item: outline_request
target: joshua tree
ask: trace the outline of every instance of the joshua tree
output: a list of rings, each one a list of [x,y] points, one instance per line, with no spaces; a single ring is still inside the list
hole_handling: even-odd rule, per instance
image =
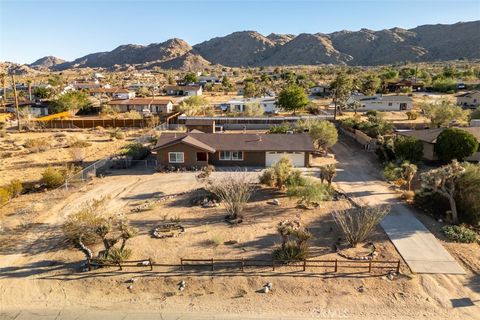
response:
[[[335,176],[336,176],[336,165],[334,164],[330,164],[325,166],[320,167],[320,171],[319,173],[322,184],[325,180],[326,182],[327,180],[328,186],[331,186],[332,181]]]

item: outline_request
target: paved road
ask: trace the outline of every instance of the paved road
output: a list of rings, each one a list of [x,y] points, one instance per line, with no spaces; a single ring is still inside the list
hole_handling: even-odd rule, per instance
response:
[[[411,208],[400,201],[397,193],[390,189],[388,184],[382,180],[374,155],[363,150],[348,137],[342,136],[333,149],[339,164],[337,165],[338,171],[335,182],[338,187],[351,196],[356,198],[365,203],[373,204],[389,203],[392,207],[392,211],[383,220],[381,224],[398,251],[409,266],[412,272],[419,273],[450,274],[466,274],[463,269],[433,235],[416,217]]]

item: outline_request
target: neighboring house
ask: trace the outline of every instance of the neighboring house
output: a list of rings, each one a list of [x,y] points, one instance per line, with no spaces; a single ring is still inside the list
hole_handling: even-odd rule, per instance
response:
[[[121,112],[128,112],[133,110],[140,112],[148,112],[160,114],[170,113],[173,111],[173,104],[172,100],[168,99],[152,98],[136,98],[134,99],[113,100],[107,103],[109,105],[116,108]]]
[[[328,84],[318,84],[309,88],[309,93],[313,95],[316,95],[324,97],[329,96],[330,96],[331,92],[330,85]]]
[[[412,97],[404,95],[382,95],[372,96],[356,95],[352,95],[347,102],[349,104],[356,100],[356,101],[360,102],[361,106],[358,110],[359,111],[377,110],[380,111],[399,111],[408,110],[412,109],[413,105],[413,101]]]
[[[457,104],[463,107],[464,108],[470,108],[474,109],[480,106],[480,91],[476,90],[468,92],[467,92],[456,96],[457,100]]]
[[[119,88],[94,88],[88,90],[89,95],[93,97],[100,98],[104,96],[106,96],[112,99],[133,99],[135,96],[135,92],[131,91],[127,89]]]
[[[203,86],[208,83],[213,84],[217,84],[221,82],[221,81],[218,77],[214,76],[201,76],[197,79],[199,79],[198,83]]]
[[[403,79],[403,80],[392,82],[388,82],[386,88],[388,91],[393,93],[396,92],[403,92],[407,90],[410,90],[414,92],[420,92],[425,91],[425,85],[421,82],[414,80],[409,80]]]
[[[188,133],[194,130],[200,131],[206,133],[215,133],[215,120],[203,119],[187,119],[185,125],[187,129]]]
[[[434,148],[438,137],[442,131],[447,128],[434,128],[432,129],[419,130],[405,131],[397,132],[398,135],[407,136],[412,136],[423,142],[423,151],[424,153],[423,158],[426,160],[438,160],[438,159],[434,151]],[[457,128],[468,132],[475,136],[480,143],[480,127],[460,127]],[[480,162],[480,150],[469,158],[466,159],[469,161],[473,161]]]
[[[75,81],[72,85],[76,90],[87,89],[101,88],[100,82],[96,79],[92,81]]]
[[[165,87],[165,91],[167,95],[180,96],[198,96],[202,95],[202,86],[198,85],[187,85],[183,86],[179,85],[170,85]]]
[[[265,113],[277,113],[279,110],[276,103],[277,101],[276,97],[262,97],[260,98],[234,99],[220,105],[220,107],[223,111],[238,112],[240,113],[245,111],[245,106],[248,104],[259,104],[263,108]]]
[[[295,167],[308,167],[310,162],[310,154],[315,151],[312,140],[308,134],[236,134],[214,133],[203,133],[197,131],[188,133],[165,133],[161,135],[152,151],[157,157],[158,165],[171,165],[181,167],[201,167],[210,164],[216,166],[265,167],[272,166],[283,157],[288,157]]]
[[[49,113],[49,106],[46,104],[41,102],[31,101],[20,101],[19,104],[19,108],[23,111],[28,111],[28,112],[32,117],[36,117],[47,116]],[[15,103],[11,102],[13,103],[9,103],[5,104],[6,110],[6,112],[14,113],[16,112]]]

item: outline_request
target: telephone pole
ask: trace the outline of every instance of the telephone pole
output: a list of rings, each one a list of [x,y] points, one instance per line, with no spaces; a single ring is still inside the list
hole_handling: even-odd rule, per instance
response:
[[[21,130],[20,119],[19,108],[18,97],[16,87],[15,78],[13,74],[12,76],[12,82],[14,94],[15,102],[16,113],[17,121],[17,128],[19,132]]]

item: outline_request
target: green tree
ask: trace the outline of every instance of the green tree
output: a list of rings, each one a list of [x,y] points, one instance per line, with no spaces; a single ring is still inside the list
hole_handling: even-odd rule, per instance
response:
[[[445,78],[441,77],[436,79],[435,79],[432,84],[433,89],[438,92],[451,92],[456,90],[457,88],[457,81],[451,78]]]
[[[79,91],[70,91],[60,95],[57,99],[52,102],[52,107],[54,112],[59,113],[57,112],[71,111],[83,109],[89,107],[91,103],[86,93]]]
[[[202,112],[206,107],[207,103],[206,99],[202,96],[192,96],[182,101],[178,106],[178,111],[183,113],[187,115],[188,116],[194,116],[202,114]]]
[[[251,81],[246,81],[245,85],[244,86],[244,97],[248,98],[257,97],[259,94],[259,89],[257,85]]]
[[[184,80],[185,83],[196,83],[198,82],[198,78],[196,74],[191,72],[190,72],[185,75],[183,80]]]
[[[51,97],[52,93],[48,88],[42,87],[36,87],[33,91],[33,95],[41,99],[46,99]]]
[[[375,95],[380,88],[381,86],[381,80],[375,75],[368,75],[362,84],[362,92],[366,95],[370,96]]]
[[[337,112],[337,108],[340,112],[347,107],[347,102],[350,97],[352,89],[353,84],[352,79],[348,77],[346,73],[342,71],[337,75],[336,79],[332,82],[331,87],[333,90],[333,97],[335,105],[335,116]]]
[[[258,103],[247,103],[246,102],[245,107],[243,114],[244,115],[248,117],[262,116],[264,113],[265,112],[263,107]]]
[[[406,160],[414,163],[420,161],[423,157],[423,142],[414,137],[406,136],[398,136],[394,141],[394,152],[396,159],[401,161]]]
[[[445,162],[449,162],[454,159],[462,161],[472,155],[477,151],[478,147],[478,142],[476,137],[467,131],[455,128],[449,128],[442,131],[438,137],[434,149],[436,154],[441,161]]]
[[[458,205],[459,213],[461,215],[461,219],[474,225],[479,226],[480,224],[480,164],[463,163],[465,170],[459,177],[456,183],[456,190],[458,190],[455,197]]]
[[[278,106],[286,110],[291,111],[295,114],[297,110],[300,110],[306,107],[310,102],[307,95],[304,90],[304,89],[296,85],[291,85],[286,88],[280,92],[278,99]]]
[[[337,142],[338,138],[338,133],[336,128],[334,124],[328,121],[324,120],[308,120],[304,121],[300,121],[298,124],[298,128],[301,132],[307,130],[317,148],[325,150],[333,146]]]
[[[222,79],[222,86],[226,91],[230,91],[233,87],[232,83],[230,81],[227,76],[224,76]]]
[[[461,122],[466,122],[468,118],[469,114],[468,110],[463,110],[461,107],[454,104],[443,100],[440,104],[436,103],[424,103],[421,107],[425,115],[430,121],[432,126],[437,128],[441,127],[445,127],[449,125],[452,121]]]

